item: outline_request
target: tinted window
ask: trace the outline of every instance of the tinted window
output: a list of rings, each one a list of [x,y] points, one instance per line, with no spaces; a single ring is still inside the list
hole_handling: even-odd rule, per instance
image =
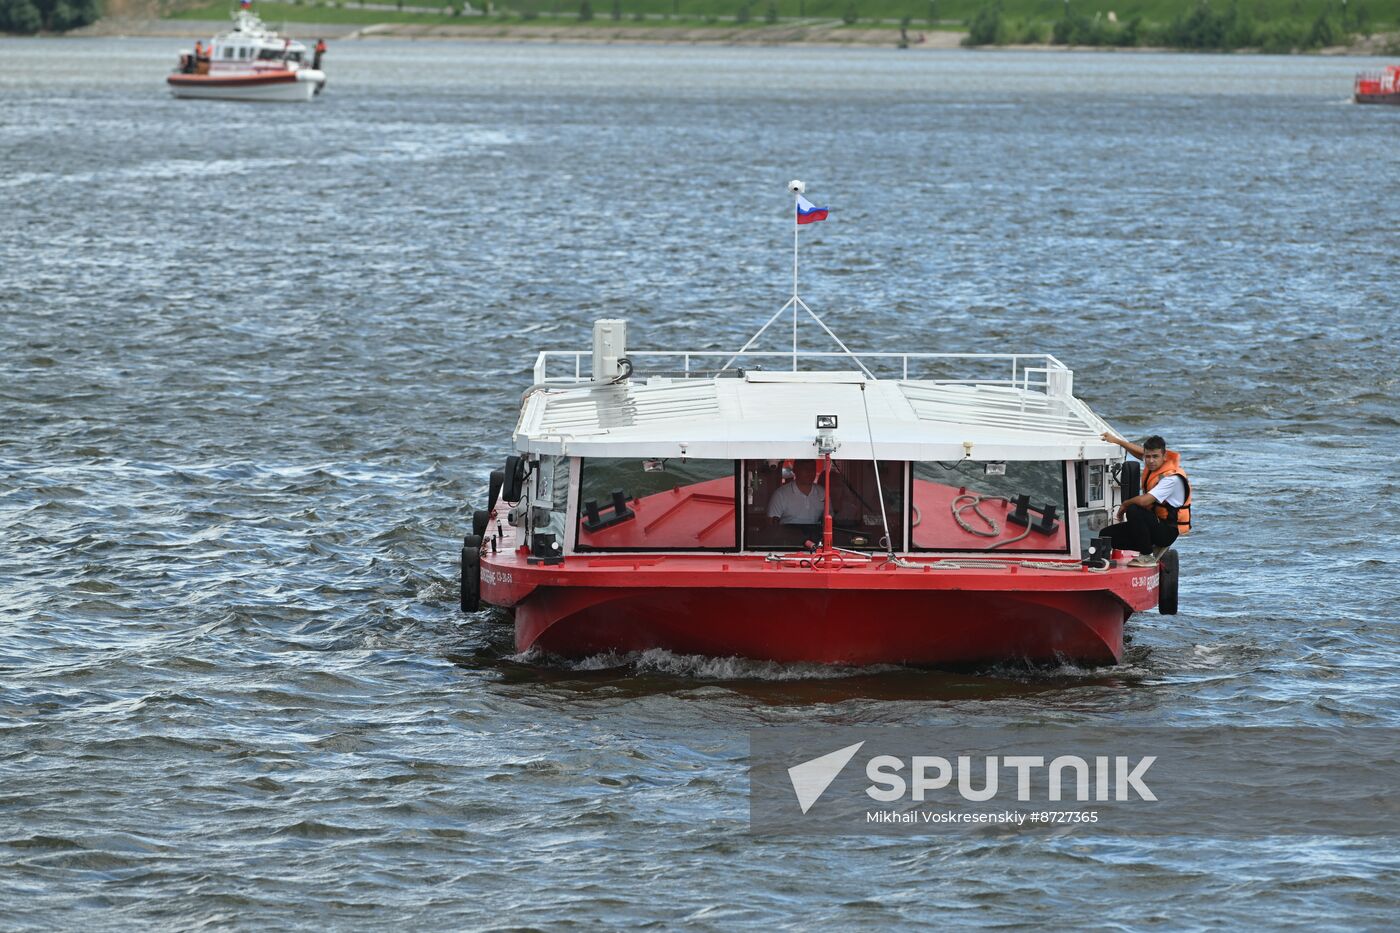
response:
[[[1067,552],[1065,464],[1060,461],[1038,461],[995,463],[964,461],[954,463],[922,462],[912,464],[911,540],[914,549],[963,551],[972,550]],[[1054,527],[1048,533],[1016,523],[1009,518],[1018,495],[1030,496],[1030,526],[1038,525],[1047,506],[1054,506]]]
[[[660,550],[731,549],[736,547],[735,496],[735,462],[728,460],[610,458],[585,458],[581,465],[577,546],[578,550]],[[623,509],[615,508],[614,493],[621,493]]]
[[[761,549],[798,548],[821,540],[826,496],[820,461],[802,460],[794,461],[748,461],[744,485],[745,547]],[[903,550],[903,462],[881,463],[879,484],[872,461],[833,460],[831,479],[831,506],[835,546],[854,549],[883,550],[884,527],[886,518],[895,550]],[[882,518],[880,500],[883,493],[885,506]]]

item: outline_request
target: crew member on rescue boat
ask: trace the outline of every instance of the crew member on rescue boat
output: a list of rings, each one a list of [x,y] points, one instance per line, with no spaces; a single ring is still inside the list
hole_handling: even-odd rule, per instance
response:
[[[1104,440],[1118,445],[1143,462],[1142,493],[1121,503],[1118,512],[1120,522],[1103,529],[1102,535],[1110,538],[1115,548],[1139,551],[1139,556],[1129,562],[1130,566],[1153,566],[1180,535],[1190,531],[1191,488],[1187,475],[1181,467],[1179,453],[1167,449],[1164,439],[1156,435],[1147,438],[1141,446],[1106,432],[1101,436]]]

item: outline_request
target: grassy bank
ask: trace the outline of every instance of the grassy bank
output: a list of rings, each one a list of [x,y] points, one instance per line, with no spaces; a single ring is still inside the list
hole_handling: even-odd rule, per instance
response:
[[[305,0],[301,2],[256,4],[256,11],[267,21],[358,23],[398,22],[479,24],[486,22],[556,22],[561,24],[610,26],[619,23],[643,22],[653,26],[695,27],[722,23],[729,26],[848,22],[852,25],[898,27],[905,16],[889,14],[873,5],[869,11],[841,0],[618,0],[514,0],[492,3],[488,13],[482,0],[435,2],[428,0],[404,0],[403,4],[382,0]],[[224,19],[233,7],[224,3],[211,3],[166,14],[166,18],[210,20]],[[920,29],[938,28],[963,31],[960,19],[910,19]]]
[[[259,3],[256,10],[269,21],[348,24],[403,23],[431,25],[535,22],[576,26],[607,26],[644,23],[649,27],[752,26],[813,24],[967,30],[969,45],[1043,44],[1114,47],[1156,47],[1205,50],[1254,49],[1283,52],[1344,45],[1354,38],[1400,27],[1400,0],[1108,0],[497,0],[295,0],[289,3]],[[168,14],[181,19],[224,19],[232,6],[223,1]]]

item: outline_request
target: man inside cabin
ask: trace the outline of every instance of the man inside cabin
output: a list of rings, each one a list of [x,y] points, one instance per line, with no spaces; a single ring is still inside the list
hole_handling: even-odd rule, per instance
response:
[[[806,526],[816,532],[822,524],[825,511],[825,487],[816,481],[817,466],[812,460],[798,460],[793,465],[793,481],[783,485],[774,491],[769,500],[767,510],[770,526]]]
[[[1143,461],[1142,493],[1123,502],[1118,509],[1119,523],[1104,528],[1100,535],[1110,538],[1114,548],[1139,551],[1139,556],[1129,562],[1129,566],[1153,566],[1179,537],[1190,530],[1191,491],[1188,477],[1181,467],[1179,454],[1168,449],[1162,436],[1152,435],[1139,446],[1106,431],[1101,437],[1106,441],[1116,444]]]

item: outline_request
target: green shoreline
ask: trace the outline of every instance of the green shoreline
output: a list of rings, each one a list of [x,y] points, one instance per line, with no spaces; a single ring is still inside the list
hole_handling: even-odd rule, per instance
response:
[[[1400,0],[1076,0],[502,0],[409,0],[387,3],[358,0],[294,0],[290,3],[261,3],[257,10],[269,20],[385,25],[398,24],[592,30],[644,29],[648,31],[719,29],[749,33],[797,31],[796,41],[807,41],[814,30],[828,41],[842,41],[851,32],[876,30],[888,32],[911,45],[926,44],[930,33],[962,32],[965,46],[1058,46],[1285,52],[1364,45],[1382,52],[1400,44],[1384,30],[1400,27]],[[177,18],[215,18],[230,7],[224,0],[169,14]]]
[[[1251,0],[1212,4],[1199,0],[1143,0],[1137,4],[1048,2],[1044,0],[934,0],[926,4],[888,0],[684,0],[599,0],[589,20],[574,11],[593,0],[515,0],[511,10],[484,15],[463,7],[463,0],[430,7],[420,0],[396,4],[350,0],[307,0],[293,3],[258,3],[255,10],[271,24],[295,23],[303,31],[325,30],[326,36],[487,39],[529,41],[712,44],[799,44],[905,46],[916,49],[947,49],[961,45],[978,48],[1053,49],[1101,48],[1122,50],[1358,54],[1400,54],[1400,35],[1394,23],[1373,19],[1365,0],[1354,0],[1337,15],[1328,0]],[[223,1],[167,11],[159,21],[107,17],[69,35],[175,35],[183,22],[202,32],[226,19],[232,7]],[[924,18],[856,15],[867,10],[877,14],[907,10],[912,6],[927,10]],[[844,16],[788,16],[788,12],[836,10],[844,2]],[[1384,0],[1378,12],[1400,18],[1400,0]],[[1170,20],[1148,19],[1138,9],[1176,13]],[[969,20],[936,17],[975,9]],[[1037,14],[1048,9],[1062,10],[1055,18]],[[1288,2],[1289,15],[1273,16]],[[1121,5],[1123,15],[1102,8]]]

